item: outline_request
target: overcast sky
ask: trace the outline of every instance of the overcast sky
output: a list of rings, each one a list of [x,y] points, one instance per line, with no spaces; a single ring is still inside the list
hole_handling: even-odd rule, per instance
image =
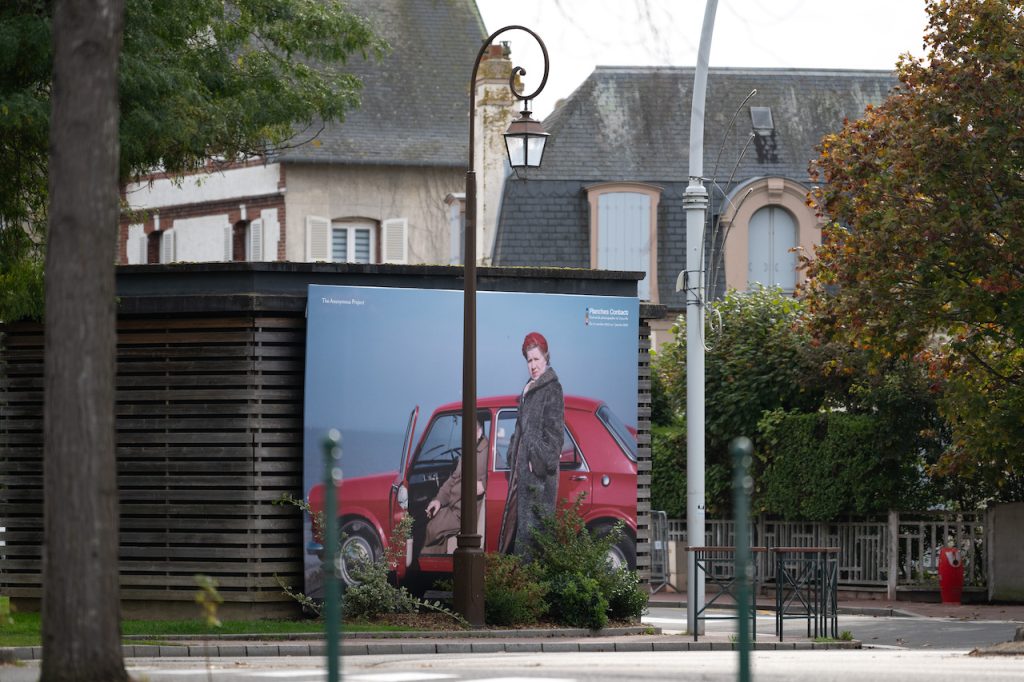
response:
[[[922,38],[928,21],[923,0],[719,0],[712,42],[710,66],[804,68],[893,69],[901,53],[923,56]],[[532,28],[546,42],[551,62],[548,84],[533,106],[537,113],[546,117],[558,99],[568,96],[598,65],[648,65],[695,66],[706,0],[476,0],[489,33],[512,23]],[[543,66],[533,40],[521,32],[508,32],[497,40],[512,39],[513,63],[528,69],[527,86],[535,89]]]

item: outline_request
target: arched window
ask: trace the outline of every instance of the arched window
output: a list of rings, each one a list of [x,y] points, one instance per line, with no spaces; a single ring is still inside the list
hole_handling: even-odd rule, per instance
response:
[[[749,223],[748,248],[748,271],[747,276],[748,288],[757,283],[767,286],[777,286],[788,292],[795,290],[797,258],[794,249],[798,243],[798,234],[796,222],[788,211],[778,206],[769,205],[758,209],[751,217]]]

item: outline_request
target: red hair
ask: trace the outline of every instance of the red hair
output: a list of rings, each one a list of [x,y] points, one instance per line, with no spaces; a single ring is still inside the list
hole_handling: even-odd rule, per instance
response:
[[[522,353],[525,359],[527,353],[530,348],[537,347],[546,357],[548,354],[548,345],[544,336],[537,332],[529,332],[525,338],[522,347]]]

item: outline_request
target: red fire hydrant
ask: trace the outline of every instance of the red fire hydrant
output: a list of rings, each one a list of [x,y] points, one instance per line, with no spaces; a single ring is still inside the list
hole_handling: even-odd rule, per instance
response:
[[[961,604],[964,576],[964,569],[959,550],[955,547],[945,547],[940,550],[938,558],[938,569],[941,600],[943,604]]]

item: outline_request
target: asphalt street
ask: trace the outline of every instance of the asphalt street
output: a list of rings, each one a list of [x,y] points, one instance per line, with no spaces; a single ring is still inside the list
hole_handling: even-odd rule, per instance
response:
[[[730,652],[618,652],[612,653],[473,654],[442,656],[356,656],[343,660],[342,678],[348,682],[469,682],[485,679],[491,682],[649,682],[661,680],[696,680],[720,682],[736,680],[737,654]],[[761,651],[752,653],[753,680],[765,682],[962,682],[966,677],[995,682],[1022,680],[1024,661],[1021,657],[974,657],[961,652],[922,650],[874,649],[867,650]],[[208,666],[202,659],[132,659],[128,671],[137,680],[152,682],[267,682],[274,679],[295,682],[323,682],[326,678],[322,657],[212,659]],[[39,678],[38,662],[19,667],[0,667],[2,682],[33,682]]]

